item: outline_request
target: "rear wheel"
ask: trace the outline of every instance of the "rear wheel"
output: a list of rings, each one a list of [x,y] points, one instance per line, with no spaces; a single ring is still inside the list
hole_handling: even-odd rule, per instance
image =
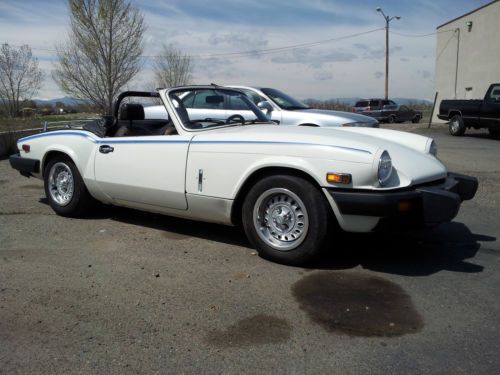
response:
[[[46,196],[52,209],[58,214],[63,216],[76,217],[84,215],[93,204],[94,200],[90,195],[84,184],[83,180],[78,170],[72,160],[64,156],[57,156],[49,161],[46,166],[44,172],[44,179]]]
[[[394,117],[396,116],[392,115],[388,117],[387,122],[393,124],[391,123],[395,123],[396,118]]]
[[[250,241],[262,257],[281,263],[290,264],[302,264],[314,258],[322,249],[327,237],[329,222],[328,203],[317,187],[307,180],[297,176],[279,175],[265,178],[257,182],[248,193],[242,206],[242,220],[245,231]]]
[[[454,115],[451,119],[449,123],[449,131],[451,135],[456,136],[462,136],[465,132],[465,126],[462,117],[459,115]]]
[[[419,123],[420,121],[420,116],[416,116],[412,119],[412,123]]]

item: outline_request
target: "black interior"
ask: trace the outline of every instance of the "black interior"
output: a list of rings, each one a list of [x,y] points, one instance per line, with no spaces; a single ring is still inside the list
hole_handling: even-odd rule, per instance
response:
[[[100,119],[84,124],[83,129],[92,132],[100,137],[114,137],[137,136],[166,135],[174,135],[178,133],[172,121],[163,119],[145,119],[145,113],[143,104],[131,103],[121,104],[124,98],[129,97],[159,97],[158,92],[144,92],[128,91],[119,95],[114,107],[113,115],[104,116]]]
[[[171,129],[175,129],[171,121],[162,119],[145,119],[144,109],[142,104],[128,103],[130,104],[124,104],[120,107],[119,116],[117,123],[118,128],[115,134],[116,137],[127,136],[160,135],[174,134]]]

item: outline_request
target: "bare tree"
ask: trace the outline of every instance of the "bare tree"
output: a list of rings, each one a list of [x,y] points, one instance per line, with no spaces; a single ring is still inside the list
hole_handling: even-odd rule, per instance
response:
[[[171,44],[169,45],[163,45],[161,56],[156,57],[154,61],[153,66],[155,81],[160,87],[171,87],[190,84],[191,83],[193,66],[191,57],[183,53],[181,50]]]
[[[0,98],[10,117],[17,115],[20,109],[20,105],[23,100],[29,100],[40,89],[43,76],[42,72],[38,66],[38,60],[32,54],[31,48],[27,45],[24,45],[19,48],[13,48],[7,44],[2,44],[0,51]]]
[[[138,9],[125,0],[68,0],[70,13],[70,21],[71,29],[68,42],[57,47],[57,52],[59,63],[53,74],[54,79],[63,91],[72,96],[82,99],[88,99],[102,111],[107,114],[112,113],[113,102],[120,91],[140,71],[140,60],[143,49],[143,36],[145,29],[143,17]]]

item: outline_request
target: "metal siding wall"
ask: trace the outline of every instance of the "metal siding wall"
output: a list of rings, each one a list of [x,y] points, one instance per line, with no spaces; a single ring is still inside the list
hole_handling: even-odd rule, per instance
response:
[[[457,34],[454,30],[460,28],[460,43],[456,99],[475,99],[482,98],[491,83],[500,82],[500,2],[496,2],[476,12],[445,25],[438,29],[436,55],[435,88],[439,92],[433,121],[442,122],[435,116],[439,109],[439,104],[442,99],[452,99],[455,95],[455,78],[457,43]],[[469,33],[466,21],[472,21],[473,25]],[[466,92],[465,87],[472,87],[472,91]]]

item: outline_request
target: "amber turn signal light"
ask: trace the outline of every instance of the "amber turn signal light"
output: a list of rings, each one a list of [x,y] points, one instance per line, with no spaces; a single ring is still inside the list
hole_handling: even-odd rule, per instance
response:
[[[411,207],[411,203],[408,201],[400,201],[398,204],[398,211],[402,212],[406,212],[410,211]]]
[[[327,173],[326,178],[327,182],[332,183],[346,184],[350,184],[352,180],[351,176],[350,174],[336,173]]]

